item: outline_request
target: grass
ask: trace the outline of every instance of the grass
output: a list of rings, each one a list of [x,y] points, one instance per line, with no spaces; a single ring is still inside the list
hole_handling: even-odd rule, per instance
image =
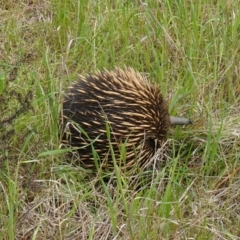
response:
[[[3,0],[0,4],[0,126],[0,239],[191,239],[240,239],[240,203],[239,122],[240,94],[239,71],[240,53],[239,49],[240,1],[149,1],[149,3],[141,1],[79,1],[62,0],[30,1]],[[93,176],[83,169],[64,163],[64,151],[58,149],[58,120],[61,97],[68,85],[77,79],[77,73],[84,74],[99,69],[125,66],[130,66],[139,71],[148,74],[151,81],[158,82],[164,95],[169,102],[169,111],[172,115],[189,116],[194,122],[192,127],[171,129],[167,143],[168,149],[162,158],[166,161],[158,172],[151,178],[150,185],[143,187],[137,192],[133,190],[135,184],[144,183],[144,173],[139,173],[134,183],[115,166],[116,175],[112,174],[108,183],[102,181],[101,175]]]

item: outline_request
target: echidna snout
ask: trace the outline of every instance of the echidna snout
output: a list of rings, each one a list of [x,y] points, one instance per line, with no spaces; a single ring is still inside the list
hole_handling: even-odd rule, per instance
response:
[[[156,149],[160,147],[165,138],[170,125],[187,124],[192,122],[188,119],[184,118],[170,117],[168,113],[168,108],[159,89],[158,85],[150,83],[144,76],[130,68],[123,69],[117,68],[111,71],[97,72],[93,74],[85,76],[79,76],[79,81],[70,86],[63,101],[62,110],[62,143],[78,149],[79,157],[79,163],[82,167],[89,168],[95,168],[95,162],[93,156],[93,148],[98,155],[100,160],[101,167],[112,169],[114,166],[110,149],[110,144],[114,152],[115,158],[119,166],[125,169],[129,169],[136,165],[140,167],[146,165],[155,153]],[[120,157],[124,143],[126,155]],[[107,135],[107,124],[111,133],[109,138]]]
[[[187,118],[176,117],[174,116],[170,116],[170,121],[171,125],[187,125],[192,124],[191,120]]]

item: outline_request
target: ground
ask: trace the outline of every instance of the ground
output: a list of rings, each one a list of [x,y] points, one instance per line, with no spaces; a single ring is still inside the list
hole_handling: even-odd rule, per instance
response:
[[[240,1],[144,1],[51,0],[34,0],[30,1],[4,0],[0,3],[0,164],[0,239],[202,239],[239,239],[240,233],[240,180],[239,176],[240,168],[239,140],[240,132],[240,91],[239,68],[240,56],[239,46],[240,30]],[[67,87],[78,78],[78,74],[86,74],[97,69],[111,68],[129,66],[149,77],[150,81],[158,83],[169,104],[169,113],[190,118],[193,122],[193,126],[172,128],[159,157],[161,168],[145,177],[143,172],[138,173],[133,182],[128,175],[116,169],[108,181],[103,181],[101,174],[91,174],[87,171],[66,161],[66,150],[59,148],[58,120],[61,107],[61,101]]]

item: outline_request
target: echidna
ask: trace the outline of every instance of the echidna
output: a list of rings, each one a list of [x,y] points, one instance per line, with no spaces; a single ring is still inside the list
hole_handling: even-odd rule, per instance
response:
[[[164,140],[170,125],[191,124],[190,120],[186,118],[170,117],[168,113],[168,109],[159,88],[157,84],[150,84],[146,77],[135,71],[131,68],[120,69],[120,67],[110,71],[97,72],[91,75],[81,76],[78,82],[72,85],[68,90],[64,99],[62,109],[62,143],[78,149],[79,157],[79,164],[85,168],[95,168],[96,164],[93,156],[93,152],[97,153],[100,167],[104,168],[113,169],[114,166],[112,154],[110,149],[114,149],[114,154],[116,161],[121,168],[126,169],[130,169],[134,166],[143,166],[152,158],[157,148],[159,148]],[[125,147],[124,151],[120,150]]]

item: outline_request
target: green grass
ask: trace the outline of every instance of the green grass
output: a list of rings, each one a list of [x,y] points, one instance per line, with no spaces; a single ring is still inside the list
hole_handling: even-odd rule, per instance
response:
[[[240,235],[240,190],[239,117],[240,97],[239,65],[240,59],[239,41],[240,37],[240,1],[147,1],[111,1],[77,0],[27,1],[3,0],[0,4],[0,166],[0,239],[191,239],[237,239]],[[150,81],[159,83],[162,92],[168,101],[170,114],[190,117],[194,124],[190,127],[171,129],[164,154],[159,157],[165,161],[158,172],[147,177],[151,182],[145,187],[145,173],[140,173],[132,180],[115,165],[115,174],[110,174],[108,183],[102,181],[102,174],[93,175],[81,168],[64,163],[65,150],[59,150],[58,133],[58,121],[61,98],[70,83],[77,80],[77,74],[83,74],[104,68],[111,69],[115,66],[123,67],[125,65],[149,75]],[[143,186],[137,193],[134,189],[136,185]],[[121,152],[124,159],[124,144]]]

